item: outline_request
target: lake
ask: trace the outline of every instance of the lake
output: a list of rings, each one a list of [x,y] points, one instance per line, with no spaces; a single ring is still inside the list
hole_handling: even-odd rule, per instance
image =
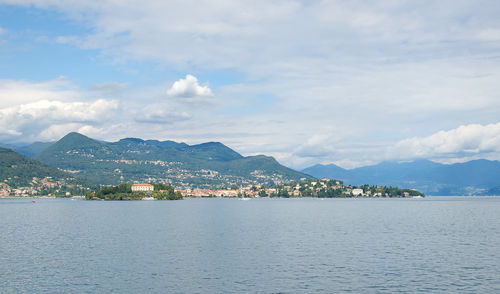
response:
[[[30,199],[0,199],[0,293],[285,293],[330,293],[334,292],[377,293],[405,292],[500,293],[500,197],[429,197],[422,199],[256,199],[246,201],[231,199],[188,199],[180,201],[72,201],[68,199],[39,199],[33,204]]]

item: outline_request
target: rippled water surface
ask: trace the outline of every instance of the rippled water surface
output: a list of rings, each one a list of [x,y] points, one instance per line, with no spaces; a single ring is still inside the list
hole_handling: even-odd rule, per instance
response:
[[[191,199],[180,201],[132,201],[128,202],[74,201],[66,199],[38,199],[33,205],[29,199],[0,199],[0,293],[243,293],[320,293],[343,292],[369,293],[405,292],[500,293],[500,198],[448,197],[430,197],[423,199],[254,199],[248,201],[229,199]]]

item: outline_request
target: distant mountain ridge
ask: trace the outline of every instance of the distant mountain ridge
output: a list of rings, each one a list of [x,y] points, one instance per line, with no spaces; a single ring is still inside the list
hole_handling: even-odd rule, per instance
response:
[[[53,142],[36,142],[26,145],[18,145],[4,144],[0,143],[0,147],[13,150],[14,151],[27,157],[32,158],[34,157],[53,144],[55,143]]]
[[[261,183],[268,184],[294,180],[306,179],[310,177],[302,173],[280,165],[274,158],[265,156],[251,156],[245,157],[219,142],[211,142],[193,145],[171,141],[144,140],[137,138],[125,138],[115,142],[104,142],[95,140],[75,132],[68,134],[35,156],[36,159],[46,164],[63,169],[101,184],[115,184],[125,181],[165,182],[182,186],[224,186]]]
[[[419,160],[411,162],[398,163],[394,162],[383,162],[376,165],[362,167],[349,170],[339,167],[333,164],[325,165],[318,164],[302,170],[302,172],[318,178],[328,178],[344,180],[345,183],[355,185],[367,184],[388,185],[406,188],[413,188],[423,192],[429,195],[498,195],[498,187],[500,187],[500,162],[481,159],[462,163],[450,164],[442,164],[426,160]]]
[[[19,152],[47,164],[70,172],[74,175],[102,184],[116,184],[122,181],[163,181],[173,184],[199,187],[219,185],[235,185],[264,183],[269,184],[292,180],[296,181],[310,176],[318,178],[327,178],[343,180],[346,184],[359,185],[365,184],[395,186],[403,188],[413,188],[430,195],[500,195],[500,161],[478,160],[447,165],[425,160],[401,163],[391,162],[383,162],[376,165],[347,170],[333,164],[327,165],[315,165],[298,172],[281,165],[274,158],[262,155],[245,157],[219,142],[210,142],[194,145],[169,141],[145,140],[138,138],[125,138],[115,142],[105,142],[92,139],[78,133],[70,133],[57,142],[38,142],[25,146],[9,146]]]

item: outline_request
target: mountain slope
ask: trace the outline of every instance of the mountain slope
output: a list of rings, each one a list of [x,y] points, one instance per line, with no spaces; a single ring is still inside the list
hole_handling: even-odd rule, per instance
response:
[[[482,160],[477,160],[461,163],[447,165],[425,160],[417,160],[419,161],[401,163],[389,162],[383,162],[376,165],[357,168],[350,170],[346,170],[334,165],[318,165],[302,170],[306,173],[316,177],[325,177],[343,180],[348,184],[358,185],[365,184],[371,184],[386,185],[417,189],[429,195],[457,195],[490,194],[489,190],[500,185],[500,162],[496,161]]]
[[[36,156],[40,161],[72,172],[101,184],[116,184],[123,181],[149,181],[170,183],[179,186],[187,186],[206,187],[253,184],[262,183],[278,183],[310,177],[281,165],[273,158],[264,156],[245,157],[219,142],[211,142],[195,145],[191,145],[169,141],[144,140],[136,138],[128,138],[122,139],[117,142],[101,142],[77,133],[70,133]]]
[[[243,156],[226,146],[221,143],[217,142],[207,142],[209,143],[204,143],[196,145],[187,146],[182,149],[185,152],[189,153],[192,157],[204,160],[227,161],[231,161],[237,159],[242,159]]]
[[[33,143],[25,146],[17,147],[13,148],[13,150],[27,157],[32,158],[42,152],[53,144],[55,143],[53,142],[35,142]]]
[[[66,174],[58,169],[41,163],[35,160],[26,157],[12,150],[4,148],[0,148],[0,181],[3,181],[9,178],[19,177],[18,183],[22,185],[26,185],[31,182],[32,178],[35,177],[43,178],[49,176],[58,178],[67,176]]]
[[[92,185],[85,180],[78,179],[71,175],[51,166],[42,163],[36,160],[28,158],[10,149],[0,148],[0,182],[7,183],[10,187],[33,186],[36,184],[40,184],[40,179],[49,178],[51,182],[57,182],[63,185],[69,184],[74,185],[81,185],[87,187]],[[38,183],[33,183],[33,178],[38,178]]]
[[[107,147],[105,144],[87,137],[78,133],[69,133],[61,139],[53,144],[34,158],[48,165],[54,166],[62,169],[72,171],[79,170],[83,168],[90,169],[93,165],[90,161],[85,158],[85,156],[97,156],[101,158],[112,153],[111,148]]]

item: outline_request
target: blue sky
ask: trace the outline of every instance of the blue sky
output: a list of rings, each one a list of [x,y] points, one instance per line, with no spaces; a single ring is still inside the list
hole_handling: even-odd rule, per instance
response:
[[[0,0],[0,143],[17,143],[56,140],[71,131],[78,131],[94,138],[113,141],[125,137],[183,141],[189,143],[220,141],[245,155],[264,154],[275,156],[281,163],[297,169],[318,163],[334,163],[347,168],[391,160],[403,161],[424,158],[447,163],[482,158],[500,160],[500,3],[493,1],[380,1],[368,4],[363,1],[138,1],[133,0],[111,1]]]

